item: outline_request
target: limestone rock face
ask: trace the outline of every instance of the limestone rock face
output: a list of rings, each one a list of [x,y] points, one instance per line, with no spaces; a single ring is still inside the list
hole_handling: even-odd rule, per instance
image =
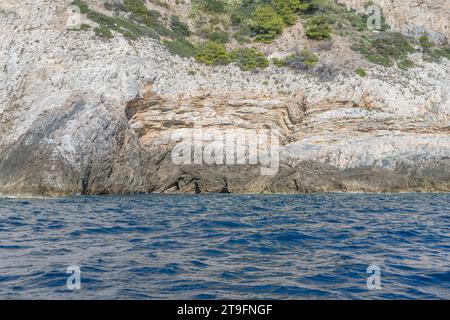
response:
[[[423,0],[373,0],[372,3],[381,7],[386,18],[387,23],[396,29],[411,35],[419,36],[426,32],[436,41],[444,42],[450,40],[450,2],[447,0],[437,0],[433,1]],[[367,1],[363,0],[337,0],[341,3],[361,11],[365,9]]]
[[[341,72],[327,82],[314,75],[271,66],[260,72],[243,72],[237,66],[210,67],[171,55],[159,43],[146,39],[130,42],[119,36],[106,42],[96,38],[93,31],[77,32],[67,30],[67,3],[63,1],[33,1],[22,0],[0,2],[0,176],[0,194],[31,195],[97,194],[147,192],[187,192],[280,193],[348,191],[383,192],[418,191],[450,191],[450,62],[444,59],[440,64],[424,62],[408,71],[367,65],[367,78],[360,77],[352,72]],[[179,141],[173,137],[186,137],[198,126],[220,132],[246,130],[272,130],[277,133],[279,166],[273,175],[263,175],[259,164],[189,163],[174,163],[173,151]],[[328,63],[357,60],[357,56],[335,55],[327,55]],[[440,3],[444,8],[448,1],[421,1],[429,5],[423,19]],[[438,22],[429,27],[445,35]]]

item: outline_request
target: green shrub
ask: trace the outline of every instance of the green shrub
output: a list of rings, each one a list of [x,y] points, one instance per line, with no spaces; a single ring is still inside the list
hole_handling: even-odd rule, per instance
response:
[[[366,77],[367,75],[366,71],[365,70],[361,68],[357,68],[355,71],[356,74],[362,77]]]
[[[316,13],[319,9],[324,10],[324,6],[320,5],[320,0],[300,0],[299,3],[298,7],[298,11],[300,14],[307,15],[311,15]]]
[[[233,38],[240,44],[250,43],[251,41],[249,37],[246,33],[242,32],[237,32],[233,34]]]
[[[355,10],[351,10],[345,14],[345,19],[349,22],[352,27],[358,31],[363,31],[367,29],[367,17],[363,17],[362,15],[357,14]]]
[[[89,8],[87,4],[83,1],[79,0],[75,0],[70,4],[76,6],[80,9],[80,13],[85,14],[89,12]]]
[[[148,12],[148,10],[143,1],[139,0],[124,0],[124,4],[129,12],[130,12],[138,16],[146,16]]]
[[[311,39],[318,40],[330,39],[331,37],[332,30],[328,23],[327,18],[322,16],[316,16],[309,19],[307,20],[305,24],[306,35]]]
[[[188,25],[184,23],[180,20],[178,16],[173,16],[175,15],[171,16],[171,28],[174,33],[178,36],[182,36],[189,37],[191,34],[191,32]]]
[[[122,3],[118,2],[105,2],[104,5],[105,9],[116,12],[129,12],[128,8]]]
[[[183,38],[178,38],[170,42],[169,40],[164,41],[164,44],[172,55],[176,55],[182,57],[192,57],[196,54],[195,46],[192,44],[187,40]]]
[[[213,13],[221,13],[225,12],[226,3],[222,0],[193,0],[193,4],[198,7],[202,10],[206,12]]]
[[[113,38],[113,34],[111,33],[110,29],[104,26],[100,26],[96,28],[95,27],[94,31],[97,36],[101,38],[109,39]]]
[[[423,57],[425,61],[436,62],[436,63],[440,62],[442,58],[447,58],[445,59],[450,60],[450,47],[445,47],[443,48],[439,48],[434,50],[430,50],[426,51]]]
[[[423,50],[423,58],[425,61],[438,62],[443,58],[450,60],[450,47],[440,47],[433,49],[435,45],[429,38],[426,34],[424,34],[417,40],[419,40],[419,44]]]
[[[272,59],[272,62],[275,66],[280,67],[285,67],[287,64],[285,59],[276,58],[276,57]]]
[[[408,38],[399,33],[381,33],[372,38],[362,37],[359,44],[352,46],[352,49],[359,52],[369,61],[387,67],[392,66],[396,61],[406,58],[408,54],[414,52],[414,50]]]
[[[288,67],[288,66],[292,67],[295,65],[296,61],[300,61],[299,58],[299,53],[297,52],[295,53],[293,53],[281,59],[277,58],[275,58],[272,60],[275,66],[282,67]]]
[[[153,11],[149,10],[146,14],[141,16],[135,15],[131,15],[131,20],[137,23],[143,24],[148,27],[154,29],[159,35],[164,36],[174,36],[174,32],[165,27],[163,23],[158,19],[160,19],[160,15],[158,11]]]
[[[130,40],[137,40],[138,38],[139,37],[135,34],[129,31],[123,31],[122,34],[124,37]]]
[[[396,32],[397,33],[388,33],[372,40],[372,47],[376,49],[376,51],[390,57],[396,58],[400,58],[409,53],[413,53],[414,49],[411,45],[409,40],[401,34]]]
[[[168,3],[160,0],[154,0],[154,3],[157,5],[166,9],[169,9],[170,7]],[[179,2],[180,1],[176,0],[176,4],[179,4]]]
[[[409,68],[414,66],[414,62],[411,60],[407,58],[403,58],[405,59],[402,59],[397,62],[397,66],[401,69],[403,70],[407,70]]]
[[[426,35],[422,35],[419,39],[419,43],[422,48],[426,50],[432,48],[434,45],[434,43],[430,41],[429,37]]]
[[[319,60],[319,59],[317,56],[317,55],[310,51],[306,50],[302,50],[299,55],[300,62],[301,61],[307,69],[309,69],[314,68]]]
[[[158,39],[159,37],[155,30],[117,17],[112,17],[93,11],[89,11],[88,15],[87,15],[90,20],[95,22],[100,25],[103,34],[107,31],[103,30],[107,28],[110,34],[112,29],[113,30],[123,34],[125,36],[130,39],[134,39],[142,36],[146,36]],[[105,38],[110,38],[109,36]]]
[[[159,20],[161,15],[158,11],[152,10],[148,10],[144,3],[144,1],[140,0],[124,0],[124,4],[127,11],[131,13],[130,18],[133,22],[145,25],[147,27],[152,29],[162,36],[174,36],[174,32],[166,28],[163,23]]]
[[[298,19],[297,12],[300,10],[301,6],[301,2],[298,0],[272,0],[272,5],[278,14],[283,18],[284,22],[288,25],[292,25],[296,23]]]
[[[242,24],[248,20],[250,20],[253,13],[256,9],[258,5],[259,4],[255,1],[249,0],[244,0],[240,2],[235,3],[237,4],[236,5],[231,7],[230,15],[230,19],[231,23],[235,25],[239,25]]]
[[[304,18],[313,18],[319,15],[326,18],[328,24],[338,31],[341,31],[340,34],[347,35],[353,35],[355,31],[363,31],[367,29],[367,16],[359,13],[353,9],[349,9],[344,5],[335,1],[325,0],[306,0],[301,2],[298,12],[300,12]]]
[[[272,42],[277,36],[281,34],[285,25],[283,18],[269,5],[258,6],[251,17],[250,26],[251,31],[255,34],[255,40],[266,43]]]
[[[265,68],[268,66],[269,62],[264,54],[256,49],[252,48],[239,48],[241,49],[236,49],[232,51],[231,56],[231,60],[238,63],[236,64],[242,69],[240,70],[247,71],[254,70],[260,68]]]
[[[296,69],[310,69],[314,68],[319,60],[318,56],[314,53],[305,49],[299,52],[297,51],[289,55],[282,59],[276,58],[272,59],[273,64],[278,67],[288,67]]]
[[[229,41],[229,37],[228,33],[225,32],[219,29],[220,30],[203,30],[202,34],[203,38],[207,39],[214,42],[224,43],[228,43]]]
[[[436,54],[441,56],[442,57],[448,59],[446,60],[450,60],[450,47],[445,48],[437,49],[435,51]]]
[[[220,43],[208,41],[199,45],[196,50],[195,58],[197,62],[202,63],[209,65],[225,65],[231,63],[230,57],[224,45]]]

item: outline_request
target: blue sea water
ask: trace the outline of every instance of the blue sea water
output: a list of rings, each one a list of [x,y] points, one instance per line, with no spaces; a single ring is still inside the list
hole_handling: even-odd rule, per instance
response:
[[[302,299],[450,299],[450,194],[410,194],[388,195],[344,194],[322,194],[318,195],[151,195],[76,197],[43,199],[16,199],[0,198],[0,299]],[[79,266],[81,270],[81,290],[70,291],[67,287],[67,266]],[[367,268],[373,264],[380,268],[381,290],[369,290],[367,286]]]

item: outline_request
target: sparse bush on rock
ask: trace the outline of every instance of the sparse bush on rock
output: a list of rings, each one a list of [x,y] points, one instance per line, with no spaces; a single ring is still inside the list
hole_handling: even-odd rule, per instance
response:
[[[170,41],[172,40],[165,40],[164,43],[167,48],[172,55],[176,55],[182,57],[192,57],[194,56],[196,52],[195,47],[194,45],[184,38],[177,38],[177,39]]]
[[[318,56],[314,53],[308,50],[302,50],[298,55],[297,53],[298,58],[303,64],[307,69],[309,69],[314,68],[319,60]]]
[[[450,60],[450,47],[439,47],[435,48],[436,46],[429,38],[426,34],[423,34],[418,40],[419,45],[422,49],[423,54],[423,58],[425,61],[432,62],[440,62],[442,58],[446,58],[446,59]]]
[[[306,21],[305,26],[306,34],[308,38],[316,40],[322,40],[329,39],[331,38],[332,30],[329,24],[328,23],[327,18],[323,16],[316,16]]]
[[[95,27],[94,31],[97,36],[101,38],[109,39],[113,38],[113,36],[111,32],[107,27],[103,26],[100,26],[96,28]]]
[[[314,53],[308,50],[304,49],[305,50],[297,51],[289,55],[282,59],[276,58],[273,59],[272,62],[275,66],[280,67],[289,67],[294,69],[298,69],[305,70],[314,68],[319,60],[318,56]]]
[[[401,69],[403,70],[407,70],[409,68],[414,66],[414,62],[411,60],[407,58],[403,58],[405,59],[402,59],[397,62],[397,66]]]
[[[221,13],[225,12],[226,4],[226,2],[222,0],[193,0],[193,4],[197,6],[201,9],[207,12],[214,13]]]
[[[425,50],[434,47],[434,43],[430,41],[429,37],[425,34],[419,38],[419,42],[420,46]]]
[[[203,30],[203,37],[208,40],[221,43],[228,43],[229,41],[229,34],[219,29],[211,30],[205,29],[207,30]]]
[[[188,25],[186,23],[182,22],[178,16],[172,15],[171,18],[171,28],[174,33],[178,36],[180,36],[189,37],[191,34],[191,32]]]
[[[254,70],[260,68],[265,68],[268,66],[269,62],[263,52],[261,52],[254,48],[239,48],[241,49],[236,49],[232,51],[231,56],[232,61],[237,62],[237,64],[243,71],[247,71]]]
[[[355,71],[355,73],[361,77],[366,77],[367,75],[366,71],[362,68],[357,68]]]
[[[397,61],[407,58],[408,54],[412,53],[415,51],[409,39],[401,34],[396,32],[390,33],[382,33],[372,37],[362,37],[359,44],[354,45],[352,49],[362,54],[368,61],[387,67],[392,66]]]
[[[439,63],[442,59],[443,58],[450,60],[450,47],[443,47],[432,50],[429,50],[425,52],[423,57],[425,61]]]
[[[231,62],[230,56],[223,44],[211,41],[206,42],[202,43],[197,47],[196,51],[195,58],[197,62],[202,63],[209,65],[225,65]]]

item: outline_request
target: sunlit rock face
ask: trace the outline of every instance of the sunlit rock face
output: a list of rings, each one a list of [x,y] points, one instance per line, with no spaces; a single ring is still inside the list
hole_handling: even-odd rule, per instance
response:
[[[333,51],[324,53],[324,60],[341,71],[326,81],[315,75],[271,66],[259,72],[244,72],[234,65],[215,67],[206,66],[171,55],[157,42],[147,39],[130,42],[119,36],[107,41],[99,40],[92,31],[76,32],[67,30],[68,7],[65,1],[30,1],[2,1],[0,7],[0,193],[19,195],[49,195],[151,192],[189,192],[280,193],[348,191],[379,192],[422,191],[450,191],[450,64],[447,59],[438,64],[425,62],[407,71],[388,69],[366,63],[367,77],[356,76],[352,62],[362,60],[356,53],[341,48],[341,38],[336,38]],[[228,130],[274,130],[279,140],[277,172],[263,176],[260,164],[178,164],[173,161],[173,150],[177,143],[173,137],[183,129],[188,134],[197,126],[224,132]],[[448,10],[448,0],[440,1],[421,1],[420,7],[427,6],[419,13],[403,9],[401,16],[397,6],[385,5],[386,14],[407,20],[409,24],[448,36],[444,14],[431,15],[441,5],[442,10]]]
[[[433,1],[425,0],[372,0],[373,4],[380,6],[386,18],[387,23],[396,29],[411,35],[419,36],[426,32],[436,41],[444,42],[450,40],[450,2],[447,0],[437,0]],[[349,7],[354,8],[360,11],[366,10],[368,1],[364,0],[339,0],[340,3],[344,3]]]

